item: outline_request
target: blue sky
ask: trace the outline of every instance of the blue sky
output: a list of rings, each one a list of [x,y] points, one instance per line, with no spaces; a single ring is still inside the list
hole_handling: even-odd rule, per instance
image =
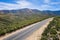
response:
[[[60,0],[0,0],[0,10],[10,10],[15,9],[28,8],[32,9],[45,10],[60,10]]]

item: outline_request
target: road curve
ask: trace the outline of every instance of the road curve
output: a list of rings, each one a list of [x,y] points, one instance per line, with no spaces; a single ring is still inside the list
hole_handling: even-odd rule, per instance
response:
[[[33,33],[33,32],[37,30],[45,24],[53,18],[49,18],[47,19],[46,19],[42,21],[37,23],[31,27],[29,27],[29,28],[22,31],[18,33],[12,35],[2,40],[23,40]]]

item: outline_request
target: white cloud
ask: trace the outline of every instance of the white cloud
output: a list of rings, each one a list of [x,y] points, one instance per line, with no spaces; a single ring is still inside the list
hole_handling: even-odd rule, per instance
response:
[[[29,7],[33,5],[33,4],[25,0],[20,0],[15,2],[18,4],[12,4],[8,3],[0,2],[0,10],[4,9],[5,10],[9,9],[9,10],[13,9],[17,9]]]
[[[60,5],[59,7],[55,7],[50,5],[44,4],[46,5],[41,5],[40,8],[40,10],[60,10]]]
[[[51,2],[50,4],[54,5],[55,4],[60,4],[60,2]]]
[[[0,3],[0,10],[3,9],[7,10],[8,9],[16,9],[20,7],[20,6],[16,4],[12,4],[1,2]]]
[[[40,8],[40,10],[48,10],[48,9],[52,8],[52,6],[46,5],[41,5]]]
[[[21,8],[28,7],[32,5],[33,4],[29,2],[24,0],[25,1],[17,1],[18,5],[20,5]]]
[[[44,0],[44,3],[51,4],[60,4],[60,2],[52,2],[52,0]]]
[[[44,0],[44,3],[46,3],[46,4],[42,4],[40,7],[35,5],[35,4],[32,3],[26,0],[19,0],[14,2],[16,2],[16,4],[14,4],[10,3],[12,4],[8,3],[0,2],[0,10],[4,9],[5,10],[10,9],[8,10],[15,9],[26,8],[37,9],[44,10],[49,9],[53,9],[53,6],[50,6],[56,4],[60,4],[60,2],[51,2],[51,0]],[[33,0],[35,1],[37,0]]]
[[[49,0],[44,0],[44,3],[49,3],[51,1]]]

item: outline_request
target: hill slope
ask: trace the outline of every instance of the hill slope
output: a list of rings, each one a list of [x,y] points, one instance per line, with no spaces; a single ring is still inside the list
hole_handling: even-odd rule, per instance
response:
[[[3,34],[9,33],[16,30],[24,27],[31,24],[45,19],[52,16],[59,16],[60,15],[60,11],[41,11],[34,9],[30,9],[24,8],[26,9],[13,10],[0,10],[0,35],[5,35]],[[58,14],[57,15],[57,13],[58,13]]]

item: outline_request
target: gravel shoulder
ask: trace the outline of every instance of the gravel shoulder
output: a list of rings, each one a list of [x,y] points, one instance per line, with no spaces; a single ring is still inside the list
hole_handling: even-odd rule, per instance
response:
[[[49,22],[53,20],[53,18],[50,19],[50,20],[46,22],[46,24],[41,27],[37,30],[31,35],[24,40],[40,40],[43,32],[44,32],[45,28],[47,28],[47,27],[49,23]]]

